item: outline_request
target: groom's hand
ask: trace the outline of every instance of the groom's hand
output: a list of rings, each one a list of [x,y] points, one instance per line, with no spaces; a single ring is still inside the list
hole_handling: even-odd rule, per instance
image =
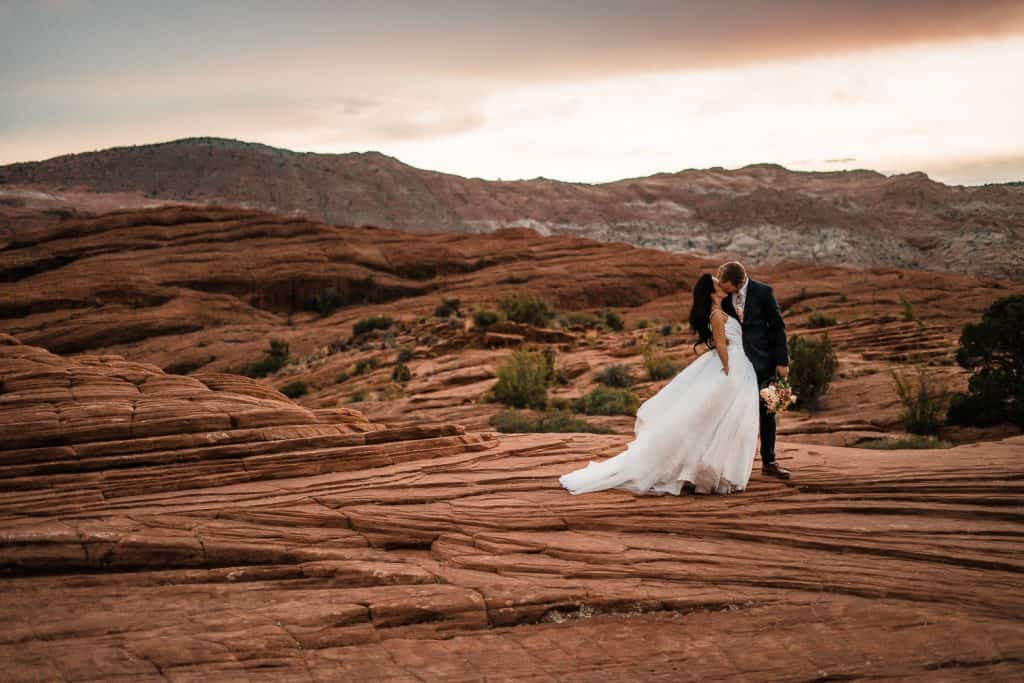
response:
[[[782,365],[776,367],[776,373],[779,378],[788,378],[788,366],[780,366]]]

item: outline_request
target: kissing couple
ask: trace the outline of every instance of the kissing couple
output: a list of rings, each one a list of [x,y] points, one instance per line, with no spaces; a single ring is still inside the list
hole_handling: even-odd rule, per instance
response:
[[[695,284],[689,323],[700,339],[695,346],[704,346],[704,353],[637,409],[634,440],[620,454],[600,462],[590,461],[588,465],[559,477],[560,483],[573,494],[616,488],[640,494],[679,494],[686,487],[698,493],[730,493],[744,490],[749,479],[759,433],[763,475],[789,479],[790,473],[775,462],[776,418],[759,396],[759,387],[773,377],[787,378],[789,361],[785,325],[771,286],[750,278],[739,262],[728,262],[719,267],[716,275],[703,274]]]

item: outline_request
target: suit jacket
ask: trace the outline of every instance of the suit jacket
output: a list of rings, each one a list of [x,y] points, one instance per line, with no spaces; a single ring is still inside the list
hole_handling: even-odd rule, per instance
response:
[[[774,375],[776,366],[788,366],[789,362],[787,341],[784,321],[773,291],[769,285],[749,278],[744,305],[744,317],[741,323],[744,350],[758,374],[759,382]],[[722,308],[727,314],[739,319],[730,295],[722,301]]]

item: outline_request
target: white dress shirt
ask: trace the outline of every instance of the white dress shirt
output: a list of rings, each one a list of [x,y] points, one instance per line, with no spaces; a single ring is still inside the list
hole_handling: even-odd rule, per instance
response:
[[[743,286],[736,292],[731,295],[733,307],[737,312],[738,316],[742,317],[745,308],[747,292],[747,286],[749,283],[749,277],[744,280]],[[740,294],[743,302],[743,306],[737,305],[737,294]]]

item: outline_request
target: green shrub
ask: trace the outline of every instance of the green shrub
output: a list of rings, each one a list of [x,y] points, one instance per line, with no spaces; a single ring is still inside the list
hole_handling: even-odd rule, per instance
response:
[[[628,388],[635,383],[635,379],[630,372],[629,367],[624,364],[617,364],[608,367],[599,372],[595,373],[595,380],[608,387]]]
[[[568,326],[581,327],[585,329],[591,329],[596,328],[602,325],[602,319],[594,314],[580,311],[570,313],[565,316],[565,320]]]
[[[901,296],[900,300],[902,312],[902,319],[907,322],[915,320],[915,316],[913,304],[905,297]]]
[[[321,291],[307,297],[303,307],[307,310],[314,310],[322,316],[326,316],[349,303],[349,301],[333,287],[329,287]]]
[[[376,357],[369,357],[367,358],[363,358],[356,362],[354,369],[352,373],[353,376],[362,374],[378,367],[379,365],[379,359]]]
[[[972,373],[968,383],[968,392],[954,396],[949,407],[947,418],[950,424],[985,426],[1008,422],[1024,427],[1024,294],[1004,297],[992,303],[984,313],[980,322],[963,326],[956,362]]]
[[[256,378],[260,378],[277,371],[286,365],[289,359],[289,346],[287,342],[277,339],[271,339],[269,347],[264,353],[264,357],[260,360],[248,366],[245,370],[244,374],[250,377]]]
[[[820,341],[795,335],[789,339],[790,370],[789,379],[798,399],[798,405],[810,408],[815,407],[820,397],[826,393],[835,376],[838,365],[838,360],[827,333]]]
[[[811,328],[821,328],[830,327],[836,325],[837,323],[836,319],[828,315],[817,312],[810,313],[807,324]]]
[[[649,324],[650,324],[648,320],[644,319],[640,319],[642,320],[637,321],[635,329],[643,329],[647,328]]]
[[[513,352],[499,363],[497,370],[498,379],[492,389],[493,395],[497,401],[519,408],[532,407],[541,408],[545,405],[547,388],[553,376],[553,367],[546,355],[540,351],[521,349]]]
[[[666,324],[661,327],[661,334],[664,336],[668,336],[672,334],[673,330],[673,324]]]
[[[923,366],[919,366],[916,383],[909,375],[905,375],[895,369],[890,370],[897,393],[904,407],[901,418],[907,432],[918,435],[932,435],[937,434],[944,421],[947,404],[945,387],[936,383]]]
[[[396,381],[401,382],[408,382],[412,375],[411,371],[407,365],[403,363],[397,363],[392,370],[391,378]]]
[[[511,294],[502,298],[499,303],[500,308],[511,321],[543,327],[556,315],[544,299],[528,294]]]
[[[394,321],[391,317],[383,315],[376,315],[358,320],[353,326],[353,335],[359,335],[375,329],[387,329],[393,325]]]
[[[459,308],[461,304],[461,300],[453,298],[442,297],[442,303],[435,308],[434,316],[444,318],[459,314]]]
[[[644,354],[644,363],[647,374],[650,380],[654,381],[658,381],[674,377],[679,370],[679,365],[668,356],[666,355],[654,352],[648,352]]]
[[[634,415],[640,403],[639,397],[628,389],[598,386],[575,401],[574,406],[578,412],[596,415]]]
[[[397,360],[399,363],[403,363],[407,362],[412,359],[413,355],[412,349],[407,348],[403,348],[398,351]]]
[[[611,309],[605,309],[602,314],[603,316],[603,323],[606,328],[612,331],[620,331],[624,329],[624,323],[622,317],[615,311]]]
[[[343,371],[337,378],[336,382],[340,384],[346,381],[352,377],[347,371]]]
[[[281,393],[290,398],[296,398],[308,393],[308,386],[304,381],[296,380],[285,385],[280,389]]]
[[[472,317],[475,325],[481,328],[487,327],[500,321],[502,316],[499,312],[492,309],[484,308],[475,308],[472,313]]]
[[[358,389],[351,394],[350,398],[350,402],[361,402],[366,400],[366,393],[367,393],[365,389]]]
[[[533,415],[527,411],[513,410],[505,410],[493,415],[488,421],[498,431],[505,433],[575,432],[604,433],[613,433],[611,429],[601,426],[592,424],[575,416],[569,410],[555,410]]]

